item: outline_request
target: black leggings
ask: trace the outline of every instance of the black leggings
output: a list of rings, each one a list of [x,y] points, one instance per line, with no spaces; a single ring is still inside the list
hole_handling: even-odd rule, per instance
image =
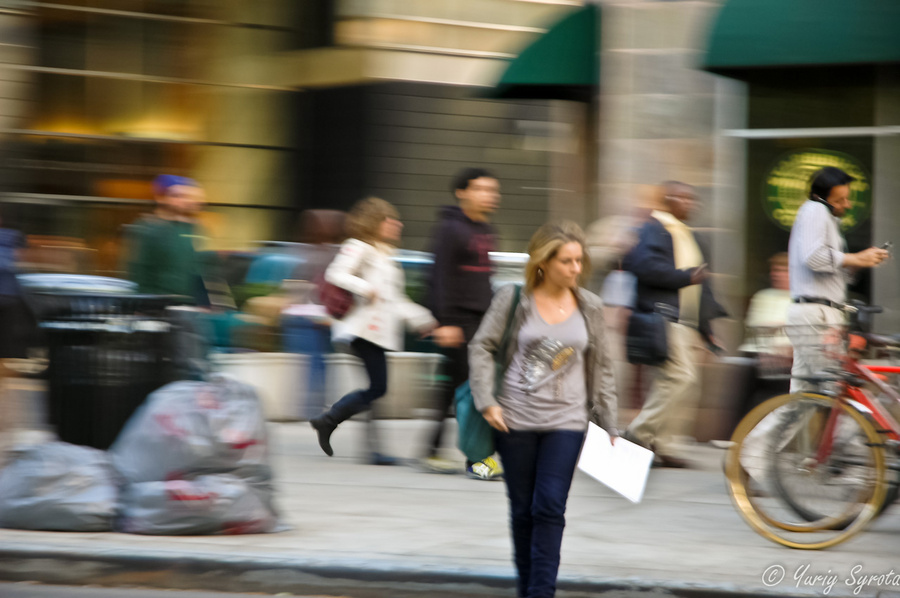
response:
[[[349,393],[336,402],[326,414],[331,420],[333,424],[337,425],[355,415],[371,408],[371,404],[386,393],[387,387],[387,369],[385,349],[366,340],[357,337],[351,344],[354,351],[362,360],[369,378],[369,387],[365,389],[360,389]]]
[[[440,352],[445,356],[444,371],[445,380],[439,395],[437,407],[437,424],[426,449],[426,457],[437,456],[442,445],[445,426],[444,421],[449,415],[454,404],[456,389],[468,379],[469,375],[468,350],[468,343],[474,336],[480,324],[481,314],[474,314],[462,321],[462,326],[465,342],[459,347],[440,348]]]
[[[352,343],[353,350],[363,361],[369,380],[369,389],[356,391],[367,406],[387,392],[387,373],[386,352],[384,348],[361,338],[356,338]]]

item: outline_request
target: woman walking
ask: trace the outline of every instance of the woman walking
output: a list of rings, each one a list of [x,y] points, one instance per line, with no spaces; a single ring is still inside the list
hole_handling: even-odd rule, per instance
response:
[[[326,412],[309,421],[317,433],[320,446],[328,456],[334,455],[329,439],[339,424],[356,414],[369,409],[374,401],[385,394],[387,387],[386,350],[403,350],[404,325],[425,334],[434,329],[437,323],[428,310],[412,302],[405,294],[404,275],[401,266],[392,259],[396,245],[400,239],[402,224],[394,207],[382,199],[370,197],[356,203],[347,217],[348,239],[325,273],[325,281],[350,292],[354,298],[354,304],[343,318],[334,322],[331,336],[335,343],[349,343],[354,353],[362,359],[369,379],[369,387],[346,394]],[[369,462],[380,465],[393,465],[395,460],[380,452],[374,422],[370,420],[368,428]]]
[[[588,269],[584,234],[575,223],[566,222],[541,226],[529,243],[525,285],[511,323],[507,354],[498,356],[504,372],[500,392],[495,396],[495,356],[502,339],[516,290],[510,285],[498,292],[470,346],[470,382],[475,404],[495,431],[495,444],[504,469],[511,514],[511,527],[519,598],[547,598],[555,595],[567,498],[589,419],[607,430],[615,443],[617,406],[612,364],[608,353],[602,303],[597,296],[580,288]]]

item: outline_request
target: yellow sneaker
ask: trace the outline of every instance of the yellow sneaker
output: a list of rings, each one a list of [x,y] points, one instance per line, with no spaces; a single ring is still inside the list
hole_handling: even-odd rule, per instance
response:
[[[465,474],[470,478],[490,481],[502,479],[504,471],[498,462],[491,457],[489,457],[481,461],[475,463],[468,467]]]

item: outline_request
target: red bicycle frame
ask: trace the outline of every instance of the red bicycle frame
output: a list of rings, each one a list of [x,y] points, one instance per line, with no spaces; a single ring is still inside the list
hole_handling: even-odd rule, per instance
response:
[[[872,416],[878,426],[880,432],[886,433],[891,440],[900,441],[900,425],[878,400],[873,399],[869,394],[858,385],[844,382],[846,392],[842,396],[843,400],[851,400],[855,408]],[[878,374],[883,373],[900,374],[900,366],[863,365],[848,355],[844,360],[844,369],[852,375],[857,376],[876,386],[879,390],[892,400],[900,403],[900,394],[881,379]],[[831,452],[837,419],[840,410],[836,408],[831,410],[823,432],[823,437],[816,454],[816,462],[820,464],[826,461]]]
[[[873,399],[860,386],[847,384],[847,395],[868,411],[878,425],[879,431],[887,434],[891,440],[900,440],[900,425],[897,421],[878,400]],[[900,374],[900,366],[861,365],[849,356],[846,360],[845,367],[848,372],[862,378],[876,387],[886,396],[894,402],[900,403],[900,393],[883,381],[877,374],[881,373]]]

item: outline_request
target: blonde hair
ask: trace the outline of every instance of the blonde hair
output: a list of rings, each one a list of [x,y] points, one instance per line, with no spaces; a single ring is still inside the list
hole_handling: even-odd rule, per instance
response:
[[[379,230],[380,224],[389,218],[400,220],[397,210],[388,202],[378,197],[368,197],[357,202],[351,209],[347,217],[346,226],[347,234],[351,237],[369,243],[380,241]]]
[[[576,223],[569,221],[545,224],[536,231],[529,242],[528,249],[529,258],[525,270],[525,291],[532,291],[543,283],[544,277],[542,266],[554,258],[561,247],[569,243],[576,242],[581,246],[583,253],[583,268],[578,280],[580,287],[590,274],[590,259],[588,254],[584,232]]]

